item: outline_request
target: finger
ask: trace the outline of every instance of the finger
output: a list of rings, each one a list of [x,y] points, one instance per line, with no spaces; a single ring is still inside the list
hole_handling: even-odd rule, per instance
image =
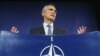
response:
[[[11,32],[14,32],[14,25],[11,29]]]
[[[81,31],[77,30],[77,34],[80,34],[80,32]]]
[[[79,31],[80,33],[78,34],[82,34],[84,31],[84,27],[82,25],[80,28],[79,26]]]
[[[86,31],[87,27],[84,27],[84,31]]]
[[[82,27],[82,32],[84,33],[85,32],[87,27],[83,26]]]
[[[79,31],[81,32],[82,31],[82,27],[79,27]]]
[[[83,28],[79,27],[79,31],[80,30]]]
[[[84,29],[84,32],[86,32],[87,27],[82,28]]]
[[[79,27],[79,31],[81,35],[82,29],[82,27]]]
[[[85,27],[85,31],[87,28],[88,27]]]
[[[82,27],[82,33],[86,32],[85,31],[85,27],[83,25]]]

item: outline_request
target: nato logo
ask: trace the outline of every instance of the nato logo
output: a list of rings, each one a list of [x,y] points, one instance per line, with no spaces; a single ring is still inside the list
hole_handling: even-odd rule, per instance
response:
[[[43,49],[40,54],[40,56],[64,56],[64,53],[61,48],[55,45],[54,45],[51,43],[51,45],[47,46],[44,48]],[[53,41],[53,37],[51,37],[51,42]]]

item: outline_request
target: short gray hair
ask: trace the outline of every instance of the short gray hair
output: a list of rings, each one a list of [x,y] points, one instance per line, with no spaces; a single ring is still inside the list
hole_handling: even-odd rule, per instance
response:
[[[51,6],[55,7],[56,6],[52,3],[48,3],[50,4],[47,4],[43,7],[42,12],[43,14],[43,11],[48,7],[46,6]]]

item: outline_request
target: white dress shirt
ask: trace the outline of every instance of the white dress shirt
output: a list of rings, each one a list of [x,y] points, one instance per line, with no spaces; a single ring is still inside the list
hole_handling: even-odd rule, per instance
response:
[[[45,21],[43,24],[44,31],[46,36],[48,33],[48,29],[47,25],[48,25]],[[54,27],[52,22],[51,24],[48,24],[52,26],[50,28],[51,30],[52,35],[53,33]]]

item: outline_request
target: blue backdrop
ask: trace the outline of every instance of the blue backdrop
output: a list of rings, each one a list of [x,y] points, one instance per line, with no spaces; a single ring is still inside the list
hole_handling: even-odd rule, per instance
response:
[[[41,15],[41,11],[43,7],[45,4],[45,2],[0,2],[0,28],[1,30],[5,30],[10,31],[10,29],[12,26],[16,26],[19,29],[20,33],[28,34],[30,29],[33,27],[37,27],[41,25],[43,21],[43,17]],[[69,34],[76,34],[77,31],[75,30],[78,29],[78,27],[84,25],[82,26],[87,26],[87,32],[99,30],[98,29],[96,15],[95,9],[93,8],[92,7],[89,3],[77,2],[54,2],[55,6],[56,4],[57,10],[57,15],[55,23],[56,25],[57,26],[63,29],[63,28],[66,29],[68,35]]]

